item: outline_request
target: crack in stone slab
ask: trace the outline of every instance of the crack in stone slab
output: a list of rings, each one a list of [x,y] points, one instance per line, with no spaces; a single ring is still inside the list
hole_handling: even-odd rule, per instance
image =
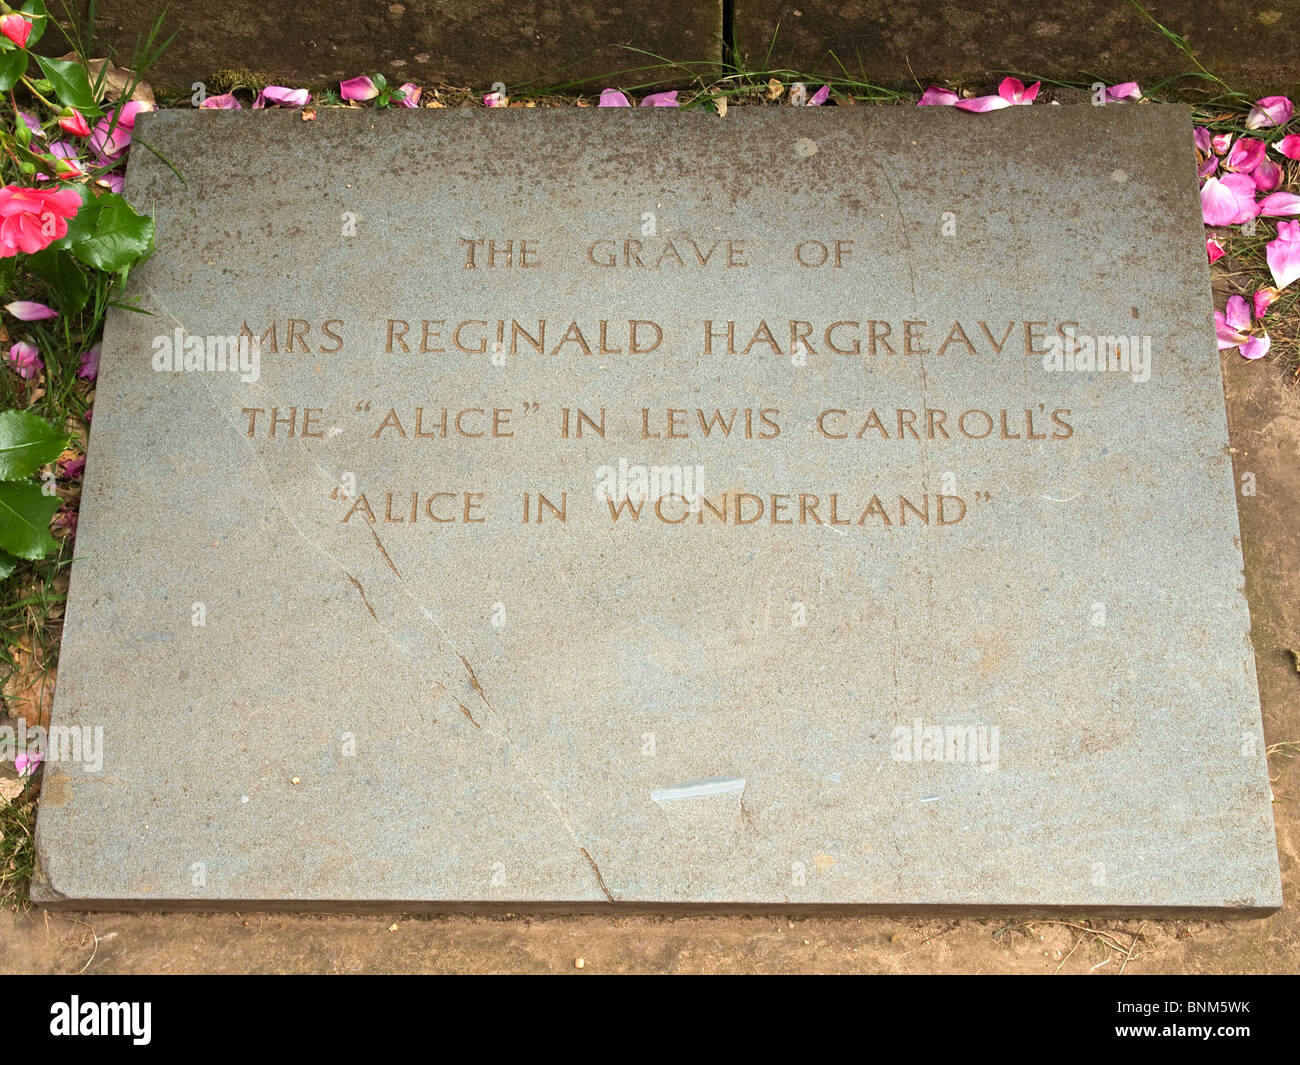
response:
[[[894,199],[900,222],[900,232],[906,254],[905,258],[907,263],[909,275],[909,284],[912,297],[916,300],[916,283],[915,272],[912,262],[912,250],[907,230],[907,219],[898,193],[884,166],[876,160],[868,157],[869,161],[879,170],[889,189]]]
[[[395,575],[401,580],[401,575],[385,548],[377,534],[372,523],[366,523],[374,540],[375,544],[383,558]]]
[[[491,712],[496,713],[495,709],[487,698],[485,693],[477,678],[474,670],[464,655],[457,652],[457,654],[464,666],[467,672],[471,686]]]
[[[607,887],[597,864],[585,847],[580,847],[580,852],[589,864],[593,872],[602,891],[610,902],[615,902],[616,900]]]
[[[238,428],[224,412],[203,374],[197,374],[207,397],[218,415],[245,443],[269,488],[272,503],[300,539],[311,546],[331,564],[341,570],[357,588],[370,613],[395,649],[404,656],[416,662],[416,668],[427,675],[428,669],[423,658],[397,640],[380,620],[366,597],[361,585],[326,547],[306,534],[275,493],[275,481],[258,448],[245,437],[240,437]],[[485,728],[474,719],[476,730],[482,735],[491,737],[514,752],[519,771],[542,794],[554,811],[559,822],[577,850],[594,866],[547,783],[524,767],[521,750],[508,734]],[[495,716],[497,712],[486,696],[468,660],[456,647],[429,608],[416,597],[402,581],[398,586],[403,595],[415,605],[439,635],[438,651],[445,654],[446,646],[459,658],[467,673],[471,687]],[[164,315],[183,330],[185,324],[166,307],[154,289],[146,283],[142,283]],[[328,480],[333,478],[298,440],[300,448],[316,471]],[[613,899],[598,870],[593,869],[599,886],[607,898]],[[258,384],[259,389],[267,396],[272,395],[265,386]],[[391,560],[386,559],[393,572],[402,580]],[[457,700],[456,705],[469,716],[467,710]]]
[[[379,624],[379,620],[373,608],[367,598],[364,589],[358,580],[349,573],[347,573],[348,578],[358,591],[363,603],[376,623]]]

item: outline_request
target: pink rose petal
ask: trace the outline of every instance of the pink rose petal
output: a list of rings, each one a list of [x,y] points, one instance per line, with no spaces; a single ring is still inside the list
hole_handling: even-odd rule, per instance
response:
[[[37,117],[25,111],[19,110],[18,114],[25,125],[33,136],[45,136]]]
[[[15,770],[20,777],[30,776],[35,772],[43,760],[42,754],[38,752],[24,752],[16,755],[14,761]]]
[[[1218,349],[1222,350],[1232,347],[1237,347],[1247,339],[1245,335],[1234,329],[1227,323],[1222,312],[1215,311],[1214,316],[1216,327],[1216,340]]]
[[[1300,223],[1280,222],[1278,226],[1278,237],[1266,245],[1265,252],[1271,274],[1278,289],[1284,288],[1300,277],[1300,237],[1292,227],[1300,228]]]
[[[82,379],[95,380],[98,374],[101,355],[101,344],[97,343],[82,354],[80,366],[77,372],[77,376]]]
[[[1284,125],[1292,116],[1294,108],[1291,100],[1284,96],[1270,96],[1258,100],[1247,117],[1246,128],[1255,129]]]
[[[129,129],[133,129],[136,116],[141,113],[153,110],[153,105],[146,102],[131,100],[123,105],[118,115],[118,124]],[[298,90],[304,94],[307,90]]]
[[[1225,319],[1228,325],[1238,330],[1243,330],[1249,328],[1251,324],[1251,316],[1249,307],[1244,298],[1238,294],[1231,295],[1226,303]]]
[[[959,109],[976,113],[983,113],[1002,109],[1013,106],[1011,102],[999,95],[992,95],[958,100],[953,106]]]
[[[13,364],[15,372],[24,379],[29,380],[37,376],[44,367],[39,351],[33,344],[25,341],[17,341],[12,344],[6,358]]]
[[[5,305],[5,309],[18,320],[26,322],[52,319],[59,317],[59,312],[42,303],[30,301],[16,301]]]
[[[224,94],[206,97],[198,106],[202,109],[221,109],[225,110],[242,109],[242,105],[232,92]]]
[[[1257,139],[1244,137],[1237,140],[1229,152],[1225,161],[1225,167],[1230,170],[1245,173],[1250,173],[1264,157],[1265,143]]]
[[[640,107],[678,107],[678,90],[649,94],[640,101]]]
[[[1281,293],[1275,288],[1266,287],[1258,290],[1252,295],[1252,306],[1254,315],[1256,319],[1262,318]]]
[[[89,145],[107,164],[121,157],[130,145],[132,138],[131,128],[119,119],[116,125],[112,125],[112,116],[106,116],[97,122],[89,139]]]
[[[259,94],[253,105],[254,109],[265,108],[268,104],[294,109],[304,107],[312,99],[307,89],[293,89],[283,86],[267,86]]]
[[[999,97],[1014,105],[1030,105],[1038,94],[1042,82],[1036,82],[1027,89],[1019,79],[1012,77],[1007,77],[1000,83],[998,91]]]
[[[1249,337],[1245,342],[1240,345],[1239,352],[1242,357],[1249,360],[1261,358],[1267,353],[1271,345],[1270,337],[1266,332],[1258,335]]]
[[[1288,192],[1274,192],[1259,200],[1257,206],[1258,216],[1273,217],[1300,215],[1300,195]]]
[[[956,104],[959,98],[955,92],[932,84],[923,93],[918,102],[917,106],[951,106]]]
[[[630,107],[632,106],[627,96],[619,90],[612,88],[607,88],[602,90],[597,107]]]
[[[1250,176],[1241,174],[1229,174],[1221,178],[1208,178],[1202,187],[1201,196],[1204,223],[1208,225],[1215,226],[1238,224],[1255,216],[1256,211],[1254,202],[1255,186]]]
[[[1258,191],[1267,193],[1277,189],[1283,178],[1281,167],[1269,159],[1263,159],[1250,174]]]
[[[371,78],[367,76],[359,76],[340,82],[340,98],[346,101],[364,102],[376,98],[379,94],[379,90]]]
[[[1287,158],[1300,161],[1300,134],[1290,134],[1275,142],[1272,146],[1275,151]]]

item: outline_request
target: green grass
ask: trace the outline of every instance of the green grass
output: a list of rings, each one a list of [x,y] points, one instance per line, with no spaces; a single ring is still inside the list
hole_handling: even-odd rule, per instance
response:
[[[0,907],[20,909],[27,905],[29,887],[33,873],[35,860],[34,832],[36,811],[36,804],[21,797],[0,807]]]

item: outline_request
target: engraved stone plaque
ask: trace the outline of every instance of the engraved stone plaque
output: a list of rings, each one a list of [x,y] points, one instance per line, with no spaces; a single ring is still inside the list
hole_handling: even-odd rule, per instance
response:
[[[1025,107],[979,116],[942,109],[547,110],[281,113],[165,112],[140,117],[126,192],[157,219],[158,249],[129,290],[145,314],[113,312],[105,338],[54,715],[64,743],[102,731],[102,763],[50,758],[39,817],[37,898],[79,905],[545,907],[708,905],[1266,911],[1280,905],[1280,887],[1188,111],[1177,106]]]

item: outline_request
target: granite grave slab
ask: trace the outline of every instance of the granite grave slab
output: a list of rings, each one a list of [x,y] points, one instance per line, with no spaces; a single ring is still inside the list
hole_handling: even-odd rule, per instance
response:
[[[54,714],[38,828],[38,900],[57,905],[482,907],[787,906],[1264,913],[1280,905],[1280,886],[1188,110],[1176,106],[1023,107],[981,116],[937,108],[472,111],[164,112],[140,117],[126,192],[156,218],[158,251],[130,282],[143,314],[113,312],[105,336]]]

